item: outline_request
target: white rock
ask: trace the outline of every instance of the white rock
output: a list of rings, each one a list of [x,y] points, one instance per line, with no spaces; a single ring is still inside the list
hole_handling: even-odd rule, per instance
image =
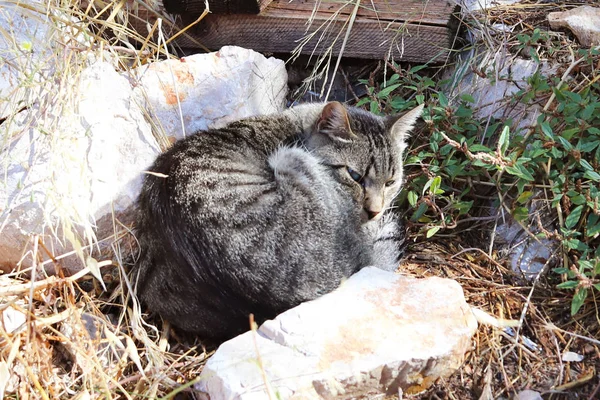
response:
[[[549,262],[556,250],[557,246],[557,242],[544,238],[532,238],[512,216],[508,215],[501,219],[496,229],[496,240],[494,244],[495,248],[505,254],[510,261],[511,269],[529,280],[534,279],[544,268]],[[533,225],[529,228],[537,234],[538,230],[537,227]],[[532,208],[530,212],[532,215],[536,210]]]
[[[287,89],[287,74],[284,61],[272,57],[267,59],[259,53],[239,47],[225,46],[219,52],[192,55],[178,60],[171,60],[150,64],[134,71],[135,90],[140,102],[145,102],[168,136],[176,138],[180,138],[200,130],[221,126],[229,122],[245,117],[268,114],[278,112],[284,108]]]
[[[98,63],[83,71],[76,91],[80,96],[74,110],[46,110],[46,119],[58,119],[50,136],[45,130],[47,121],[42,118],[41,113],[36,104],[0,126],[0,136],[14,138],[13,143],[1,154],[0,163],[5,174],[5,190],[0,191],[0,223],[3,238],[0,242],[0,264],[5,270],[13,268],[22,258],[25,265],[31,264],[34,235],[38,235],[56,256],[72,248],[59,221],[71,221],[79,234],[82,246],[97,236],[101,238],[111,235],[113,227],[110,223],[95,233],[76,223],[85,222],[93,226],[114,210],[117,214],[127,211],[137,196],[141,183],[142,171],[149,166],[160,151],[142,111],[132,99],[132,89],[127,79],[118,74],[108,63]],[[67,268],[79,268],[76,257],[63,261]],[[31,121],[39,121],[35,126]]]
[[[439,278],[413,279],[371,267],[362,270],[343,283],[339,289],[316,300],[302,304],[263,324],[257,333],[247,332],[221,345],[205,366],[196,389],[209,395],[211,400],[228,399],[268,399],[265,384],[265,377],[272,391],[284,399],[348,398],[386,393],[398,393],[399,388],[406,394],[421,392],[441,377],[447,377],[460,366],[465,352],[471,348],[471,338],[477,327],[477,323],[466,302],[461,288],[455,281]]]
[[[553,12],[548,14],[547,18],[552,29],[568,28],[575,34],[581,45],[587,47],[596,46],[600,46],[600,8],[585,5],[563,12]]]
[[[475,60],[468,54],[465,60],[458,63],[456,68],[450,71],[451,75],[445,77],[452,80],[448,88],[451,93],[451,100],[455,101],[465,94],[472,96],[475,101],[471,106],[474,111],[474,116],[481,119],[491,117],[503,120],[510,118],[514,120],[513,133],[523,132],[522,130],[533,125],[540,113],[540,107],[532,104],[514,103],[513,95],[521,90],[527,90],[530,86],[527,80],[537,72],[545,76],[553,76],[557,70],[558,66],[519,58],[507,58],[505,54],[486,51]],[[481,76],[473,72],[474,68],[487,76]]]
[[[536,391],[532,390],[524,390],[520,392],[512,399],[515,400],[543,400],[543,399],[540,393]]]
[[[584,357],[584,356],[574,352],[573,352],[568,351],[563,353],[561,359],[566,362],[579,362],[583,361]]]

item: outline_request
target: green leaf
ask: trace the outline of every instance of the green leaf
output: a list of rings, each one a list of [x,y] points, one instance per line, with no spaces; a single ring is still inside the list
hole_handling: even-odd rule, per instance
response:
[[[432,178],[428,180],[424,186],[422,191],[422,195],[425,195],[426,191],[430,188],[435,178]]]
[[[589,127],[587,131],[592,134],[600,136],[600,129],[595,127]]]
[[[426,238],[430,238],[434,235],[439,231],[441,227],[439,226],[435,226],[435,227],[428,229],[427,233],[426,234]]]
[[[377,95],[378,98],[383,98],[389,96],[391,93],[393,91],[400,86],[402,85],[400,84],[395,84],[388,86],[381,90]]]
[[[528,181],[533,181],[534,179],[530,172],[521,165],[516,165],[518,166],[509,166],[505,167],[505,171],[512,175],[519,177]]]
[[[600,291],[600,283],[598,284],[594,284],[593,286],[595,289]]]
[[[418,200],[418,196],[416,192],[410,190],[407,196],[409,204],[414,208],[416,205]]]
[[[430,191],[433,195],[437,195],[442,194],[445,192],[441,189],[440,188],[441,182],[441,178],[440,176],[436,176],[433,180],[431,184]]]
[[[518,197],[516,201],[521,204],[525,204],[531,197],[533,194],[533,192],[529,191],[523,191]]]
[[[412,214],[411,220],[416,221],[418,221],[423,215],[427,210],[428,208],[427,204],[423,202],[424,203],[419,204],[418,208],[417,209],[413,215]]]
[[[510,136],[509,135],[510,130],[508,126],[505,126],[503,129],[498,142],[500,149],[501,156],[502,155],[504,155],[508,147],[509,143]]]
[[[492,150],[490,148],[483,145],[477,144],[473,144],[468,146],[470,151],[473,152],[483,152],[490,153]]]
[[[570,197],[571,202],[576,205],[581,205],[586,203],[586,197],[580,194],[576,194],[575,196]]]
[[[598,140],[593,140],[595,141],[590,141],[582,143],[578,143],[577,148],[579,150],[582,152],[590,152],[597,148],[600,143],[600,141]]]
[[[428,67],[427,65],[419,65],[414,67],[409,70],[410,73],[414,73],[419,71]]]
[[[585,107],[581,114],[581,118],[584,120],[590,120],[594,113],[596,106],[597,108],[598,103],[591,103]]]
[[[553,271],[554,273],[561,274],[566,274],[569,270],[566,268],[563,267],[559,268],[554,268]]]
[[[563,131],[562,130],[561,136],[569,140],[577,133],[581,130],[578,128],[570,128],[572,129],[567,129]]]
[[[556,147],[552,147],[550,151],[550,152],[553,157],[554,158],[559,159],[563,157],[563,152]]]
[[[582,272],[583,272],[586,270],[593,270],[593,266],[591,262],[588,260],[578,260],[579,267],[579,271]]]
[[[600,174],[594,171],[586,171],[584,175],[585,178],[590,179],[597,182],[600,182]]]
[[[600,216],[593,213],[590,213],[587,220],[586,229],[586,233],[588,237],[593,237],[599,234],[600,234]]]
[[[584,205],[580,205],[573,209],[570,213],[565,220],[565,227],[568,229],[572,229],[578,222],[581,216],[583,209]]]
[[[558,136],[558,140],[567,151],[569,151],[573,149],[573,145],[566,139],[561,136]]]
[[[459,215],[464,215],[468,213],[471,209],[473,205],[473,201],[469,201],[465,202],[466,201],[455,202],[457,203],[453,204],[453,206],[455,209],[459,211]]]
[[[572,92],[568,91],[564,91],[563,94],[567,97],[568,97],[575,103],[579,103],[582,101],[582,97],[577,93]]]
[[[471,117],[473,112],[471,109],[466,107],[462,105],[460,105],[457,109],[454,114],[455,116],[460,118],[467,117]]]
[[[593,237],[599,234],[600,234],[600,223],[590,226],[589,222],[587,228],[587,237]]]
[[[577,287],[578,286],[578,282],[576,281],[567,281],[557,285],[557,288],[560,289],[573,289]]]
[[[594,171],[594,169],[590,163],[584,159],[581,159],[580,161],[580,165],[585,169],[589,171]]]
[[[469,94],[463,94],[461,97],[462,100],[466,102],[473,103],[475,103],[475,100],[473,96]]]
[[[525,207],[516,207],[513,211],[513,216],[517,221],[524,222],[528,220],[529,210]]]
[[[580,240],[573,238],[569,239],[567,239],[562,241],[563,244],[566,248],[571,249],[580,249],[578,248],[582,247],[582,243]]]
[[[356,105],[356,107],[359,107],[369,102],[370,100],[370,98],[368,97],[364,97],[358,101]]]
[[[573,297],[571,305],[571,315],[575,315],[579,311],[582,306],[583,305],[588,293],[586,288],[580,287]]]
[[[439,92],[438,95],[439,102],[441,107],[445,107],[444,108],[448,106],[448,100],[446,96],[443,92]]]
[[[542,131],[550,140],[554,140],[554,135],[550,126],[548,122],[545,121],[540,124]]]
[[[379,106],[378,102],[374,101],[371,101],[370,104],[370,112],[375,114],[379,114]]]

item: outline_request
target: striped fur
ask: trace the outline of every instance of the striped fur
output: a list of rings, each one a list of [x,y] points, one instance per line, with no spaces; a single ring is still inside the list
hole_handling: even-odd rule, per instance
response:
[[[141,249],[137,267],[137,292],[148,307],[180,329],[206,337],[227,338],[248,328],[248,315],[252,312],[259,321],[333,290],[346,278],[364,266],[376,264],[394,270],[399,256],[397,242],[401,237],[397,222],[387,211],[402,184],[402,157],[406,135],[420,114],[420,109],[411,111],[401,118],[381,118],[358,109],[344,107],[338,103],[300,105],[281,114],[251,118],[232,123],[223,128],[198,133],[176,143],[156,160],[145,180],[138,202],[139,214],[136,230]]]

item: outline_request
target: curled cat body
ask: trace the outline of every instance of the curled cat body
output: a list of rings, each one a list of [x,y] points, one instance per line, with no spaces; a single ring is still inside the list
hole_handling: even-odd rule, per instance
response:
[[[136,229],[141,251],[137,266],[137,293],[149,309],[180,329],[207,338],[225,339],[249,329],[249,314],[253,313],[259,322],[306,301],[314,299],[337,288],[344,279],[369,264],[393,271],[397,266],[402,233],[394,216],[389,210],[403,183],[402,157],[406,137],[421,112],[420,106],[399,117],[380,117],[362,110],[333,102],[296,106],[279,114],[249,118],[232,123],[222,128],[199,132],[177,142],[157,159],[146,176],[138,202],[139,216]]]

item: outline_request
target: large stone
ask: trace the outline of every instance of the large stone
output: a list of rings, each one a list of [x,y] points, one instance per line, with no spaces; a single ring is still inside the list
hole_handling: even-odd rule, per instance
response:
[[[180,138],[200,130],[219,126],[249,116],[269,114],[281,111],[284,107],[287,90],[287,74],[284,61],[272,57],[268,58],[254,51],[234,46],[225,46],[217,52],[205,54],[198,54],[175,60],[171,60],[150,64],[133,72],[139,101],[145,103],[164,130],[167,136]]]
[[[205,366],[196,389],[208,395],[211,400],[228,399],[248,400],[269,398],[267,390],[277,394],[270,398],[290,399],[347,398],[379,394],[417,393],[432,385],[438,378],[450,376],[461,364],[465,353],[471,349],[471,338],[477,327],[477,323],[466,302],[461,288],[456,281],[440,278],[412,279],[368,266],[343,283],[339,289],[316,300],[302,304],[263,324],[257,332],[249,331],[221,345]]]
[[[84,70],[76,86],[79,97],[74,110],[65,107],[60,115],[55,114],[58,110],[52,108],[45,120],[37,104],[1,125],[0,136],[15,139],[1,155],[0,161],[2,169],[7,172],[3,181],[5,190],[0,190],[0,222],[3,226],[0,248],[0,265],[6,270],[11,269],[21,260],[26,266],[32,263],[35,237],[39,237],[48,249],[57,256],[77,245],[85,245],[97,237],[102,239],[112,234],[114,229],[110,223],[101,224],[104,228],[94,230],[105,216],[127,212],[137,196],[141,184],[142,172],[154,159],[160,151],[143,111],[132,100],[132,89],[128,81],[109,64],[100,62]],[[76,256],[62,261],[69,270],[81,267]],[[48,259],[40,247],[37,256]],[[66,230],[75,230],[73,238]]]
[[[495,234],[494,248],[504,255],[510,262],[511,269],[527,280],[533,280],[549,265],[553,265],[558,260],[556,256],[560,242],[535,236],[541,232],[536,221],[531,221],[527,232],[511,215],[507,215],[503,218],[499,218]],[[543,219],[545,228],[551,230],[553,229],[553,223],[542,207],[540,210],[540,204],[542,200],[538,198],[533,200],[532,206],[529,207],[529,215],[541,215]]]
[[[451,101],[458,102],[464,94],[473,97],[474,103],[470,105],[474,111],[474,117],[481,119],[487,119],[491,117],[501,120],[513,119],[512,133],[522,133],[534,124],[541,111],[541,107],[536,104],[524,104],[520,102],[514,103],[514,95],[520,91],[527,91],[531,86],[528,81],[536,72],[543,76],[553,76],[558,68],[558,64],[551,64],[544,62],[538,62],[532,59],[514,58],[508,59],[502,54],[483,50],[475,59],[471,53],[464,54],[464,60],[460,60],[455,68],[448,71],[445,78],[450,80],[447,89]]]
[[[570,10],[562,12],[553,12],[548,14],[547,18],[551,28],[552,29],[568,28],[575,34],[581,45],[587,47],[596,46],[600,46],[600,7],[581,6]]]

